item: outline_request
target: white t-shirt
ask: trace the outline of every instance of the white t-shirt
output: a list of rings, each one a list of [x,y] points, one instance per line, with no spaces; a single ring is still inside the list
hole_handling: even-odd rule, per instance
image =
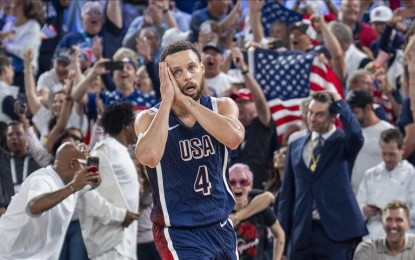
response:
[[[47,108],[42,105],[35,115],[33,115],[32,120],[33,124],[34,124],[40,133],[41,138],[40,138],[42,143],[45,143],[45,141],[49,132],[48,123],[53,113]],[[75,105],[73,105],[71,113],[66,128],[74,127],[80,129],[84,136],[88,129],[88,120],[86,115],[84,114],[80,116],[78,113]]]
[[[353,190],[355,194],[356,194],[362,179],[366,171],[370,168],[382,162],[381,152],[379,147],[379,143],[381,132],[387,129],[393,128],[392,124],[382,120],[375,125],[363,128],[362,127],[362,132],[364,139],[364,143],[356,158],[352,172],[352,176],[351,181]]]
[[[216,76],[217,77],[210,78],[206,78],[204,79],[205,87],[209,89],[211,96],[218,97],[222,97],[227,96],[227,92],[231,87],[232,83],[237,81],[238,80],[234,78],[225,73],[221,72],[221,73]]]
[[[19,192],[13,198],[6,212],[0,219],[0,259],[49,259],[53,260],[58,259],[66,232],[76,205],[77,195],[76,193],[68,197],[54,207],[39,215],[32,215],[27,207],[29,201],[35,197],[40,195],[58,190],[64,187],[64,184],[59,176],[50,165],[49,167],[40,169],[30,175],[23,183]]]
[[[50,94],[48,95],[50,96],[54,94],[55,92],[63,90],[64,88],[63,84],[60,82],[56,74],[55,69],[50,69],[52,70],[47,71],[40,75],[37,84],[37,91],[43,90]]]

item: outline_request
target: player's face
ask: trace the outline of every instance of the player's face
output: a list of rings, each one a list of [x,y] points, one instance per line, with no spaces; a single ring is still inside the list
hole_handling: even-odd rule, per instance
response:
[[[310,103],[308,110],[307,119],[308,125],[311,131],[315,131],[319,134],[323,134],[329,131],[333,123],[333,119],[329,112],[329,104],[316,101],[317,100],[312,100]]]
[[[229,178],[231,189],[236,201],[236,204],[241,206],[245,206],[245,203],[249,202],[248,201],[248,195],[249,193],[252,189],[252,182],[249,178],[248,174],[243,170],[236,170],[230,173],[230,178]]]
[[[390,171],[394,169],[398,163],[402,161],[403,151],[403,149],[400,149],[397,144],[396,141],[391,141],[387,143],[381,141],[380,144],[381,151],[383,160],[385,164],[386,170]]]
[[[407,217],[404,209],[399,208],[397,209],[389,209],[384,212],[383,219],[383,227],[386,233],[387,237],[387,243],[390,245],[399,244],[403,242],[405,238],[405,232],[409,229],[410,223]]]
[[[170,69],[174,78],[178,85],[180,90],[183,94],[193,98],[195,100],[199,100],[200,96],[202,92],[202,85],[204,72],[204,68],[203,64],[199,61],[198,56],[191,50],[185,50],[169,55],[164,59]]]

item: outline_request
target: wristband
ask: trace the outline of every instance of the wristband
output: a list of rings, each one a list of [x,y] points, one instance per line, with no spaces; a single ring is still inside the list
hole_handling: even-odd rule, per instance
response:
[[[73,185],[69,185],[69,187],[72,193],[75,193],[77,191],[71,186]]]
[[[164,14],[168,12],[169,10],[170,9],[165,9],[163,10],[162,11],[163,15]]]
[[[244,75],[245,75],[249,73],[249,70],[248,69],[241,72],[243,76]]]
[[[64,98],[66,99],[64,100],[68,101],[72,101],[72,98],[69,96],[68,96]]]

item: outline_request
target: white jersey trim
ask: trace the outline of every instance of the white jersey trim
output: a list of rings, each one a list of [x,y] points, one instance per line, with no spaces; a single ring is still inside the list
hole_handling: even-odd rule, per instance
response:
[[[164,218],[164,221],[166,226],[170,226],[170,220],[167,208],[165,196],[163,180],[163,176],[160,161],[156,167],[157,179],[159,191],[159,196],[163,214]]]
[[[218,113],[217,100],[215,97],[210,97],[211,99],[212,106],[212,110],[216,113]]]
[[[223,165],[222,174],[224,185],[226,189],[233,199],[235,203],[236,202],[235,199],[226,179],[227,166],[228,158],[228,150],[225,145],[224,157],[224,161]]]
[[[172,255],[175,260],[177,259],[178,260],[179,258],[175,249],[174,250],[173,242],[170,237],[169,232],[169,228],[167,227],[164,228],[164,233],[168,246],[169,249]]]

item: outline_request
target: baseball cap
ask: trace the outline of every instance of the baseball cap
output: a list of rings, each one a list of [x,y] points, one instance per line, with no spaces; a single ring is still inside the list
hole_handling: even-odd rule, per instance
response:
[[[69,64],[70,63],[71,63],[69,56],[69,49],[65,48],[60,48],[54,53],[53,60],[53,61],[58,60],[63,61]]]
[[[161,43],[161,47],[164,49],[165,48],[169,45],[176,42],[187,39],[191,32],[192,31],[182,32],[177,28],[173,27],[165,31],[163,35]]]
[[[244,100],[253,102],[254,101],[253,96],[250,90],[246,88],[243,88],[239,90],[235,93],[232,93],[230,96],[233,100],[242,99]]]
[[[371,95],[368,91],[362,90],[353,90],[348,94],[346,99],[349,106],[353,108],[354,107],[363,108],[367,106],[365,105],[372,104],[373,104],[373,99]]]
[[[209,49],[212,49],[216,51],[221,54],[223,54],[224,51],[222,46],[219,43],[215,42],[208,42],[203,48],[203,52],[204,52]]]
[[[297,22],[293,25],[292,30],[297,29],[306,34],[310,39],[315,40],[317,39],[317,34],[312,25],[310,20],[306,19],[302,19],[304,20]]]
[[[375,8],[370,12],[370,22],[387,22],[391,20],[393,16],[392,10],[389,7],[385,6],[379,6]]]

